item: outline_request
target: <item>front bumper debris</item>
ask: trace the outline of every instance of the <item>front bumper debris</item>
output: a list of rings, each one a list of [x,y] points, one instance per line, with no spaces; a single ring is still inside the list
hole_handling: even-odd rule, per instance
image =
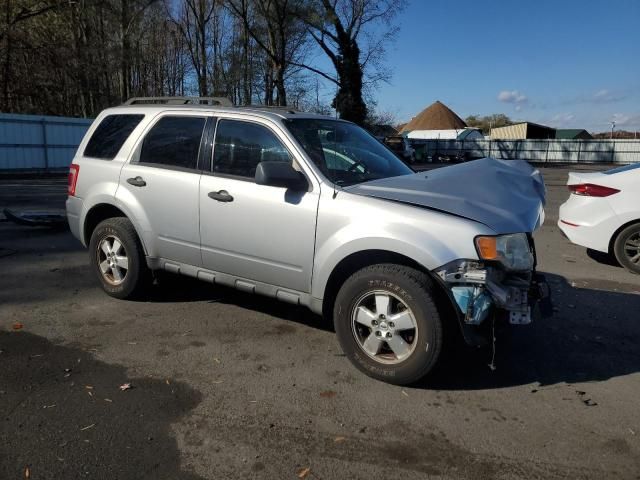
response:
[[[538,274],[534,271],[518,272],[509,272],[474,261],[460,261],[455,266],[450,264],[435,272],[448,288],[465,324],[479,326],[493,313],[500,311],[506,312],[509,323],[516,325],[524,325],[529,324],[539,311],[546,315],[551,312],[549,289],[543,275]],[[542,300],[545,308],[537,308]]]

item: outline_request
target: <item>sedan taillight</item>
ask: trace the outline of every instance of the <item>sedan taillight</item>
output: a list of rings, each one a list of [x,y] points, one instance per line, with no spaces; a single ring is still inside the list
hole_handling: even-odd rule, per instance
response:
[[[620,190],[604,186],[592,184],[583,184],[567,185],[570,192],[576,195],[595,197],[607,197],[620,192]]]
[[[75,196],[75,191],[79,173],[79,165],[75,164],[71,164],[68,176],[68,196]]]

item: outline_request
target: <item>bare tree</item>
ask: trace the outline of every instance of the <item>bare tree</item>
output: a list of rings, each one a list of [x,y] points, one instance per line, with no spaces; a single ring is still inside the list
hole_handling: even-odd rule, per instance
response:
[[[404,0],[310,0],[297,13],[308,26],[310,33],[321,49],[331,61],[335,69],[336,77],[309,65],[303,66],[336,84],[337,90],[333,105],[342,118],[361,124],[366,123],[367,109],[363,96],[365,85],[365,73],[369,65],[375,66],[379,70],[368,81],[372,83],[385,79],[387,74],[380,70],[380,59],[384,52],[384,46],[395,34],[396,29],[392,27],[388,28],[380,35],[376,36],[369,29],[372,25],[384,23],[389,26],[392,19],[404,6]],[[361,43],[367,45],[363,55]]]
[[[321,77],[328,78],[339,88],[334,102],[343,117],[358,120],[372,91],[366,88],[385,75],[380,68],[380,54],[388,38],[367,27],[378,21],[385,12],[381,6],[394,4],[394,0],[163,0],[0,0],[0,107],[2,111],[88,117],[133,95],[180,95],[194,92],[227,96],[239,104],[258,103],[286,105],[326,112],[329,105],[320,97]],[[313,49],[323,52],[335,63],[336,74],[321,71],[305,60]],[[355,105],[356,116],[351,115],[349,105]]]
[[[199,95],[204,96],[208,96],[209,86],[207,76],[208,69],[210,37],[209,30],[209,25],[219,4],[219,0],[183,0],[179,14],[179,18],[175,22],[179,29],[185,41],[188,48],[197,79]],[[166,8],[170,11],[170,5]]]
[[[287,99],[286,82],[289,68],[294,63],[300,62],[301,53],[305,45],[306,33],[300,20],[292,14],[293,6],[291,0],[227,0],[227,4],[230,9],[242,22],[246,31],[267,56],[268,64],[265,70],[265,104],[270,105],[275,104],[283,106],[287,105]],[[273,93],[274,88],[277,96],[274,102]]]

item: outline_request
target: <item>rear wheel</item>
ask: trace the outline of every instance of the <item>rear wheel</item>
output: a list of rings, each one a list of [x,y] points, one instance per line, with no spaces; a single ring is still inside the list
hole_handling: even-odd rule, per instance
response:
[[[145,261],[144,251],[133,226],[127,218],[120,217],[106,219],[98,224],[91,236],[89,248],[91,264],[105,292],[114,297],[122,299],[135,297],[143,291],[150,283],[151,275]]]
[[[621,265],[629,271],[633,273],[640,274],[640,223],[628,226],[619,233],[614,243],[614,253],[616,258]]]
[[[334,311],[335,329],[343,351],[356,367],[371,377],[391,383],[402,385],[414,383],[428,374],[437,362],[443,343],[442,326],[440,315],[434,301],[432,284],[427,275],[409,267],[387,264],[381,264],[365,268],[355,273],[344,283],[337,296]]]

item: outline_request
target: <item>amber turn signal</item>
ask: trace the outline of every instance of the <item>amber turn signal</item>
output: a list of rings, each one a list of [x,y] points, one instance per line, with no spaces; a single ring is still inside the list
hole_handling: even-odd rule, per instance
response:
[[[481,259],[486,260],[494,260],[498,259],[497,244],[497,238],[489,236],[480,236],[475,239],[476,244],[479,255]]]

